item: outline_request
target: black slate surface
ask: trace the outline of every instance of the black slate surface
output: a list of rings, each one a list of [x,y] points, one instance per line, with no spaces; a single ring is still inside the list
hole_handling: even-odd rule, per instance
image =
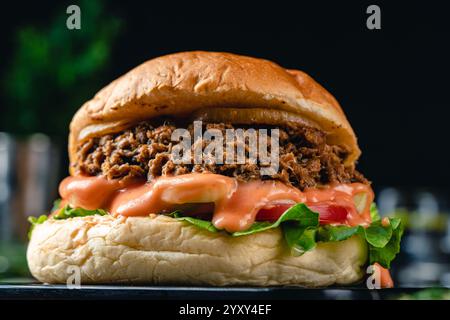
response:
[[[71,289],[64,285],[24,284],[0,284],[0,299],[64,300],[69,299],[98,300],[135,300],[150,299],[163,300],[167,299],[182,300],[231,300],[248,299],[267,300],[271,299],[296,300],[317,300],[321,299],[334,300],[375,300],[392,299],[404,293],[412,293],[421,289],[415,288],[400,288],[377,290],[371,290],[361,287],[341,287],[318,289],[310,289],[294,287],[270,287],[266,288],[250,287],[192,287],[170,286],[135,286],[89,285]]]

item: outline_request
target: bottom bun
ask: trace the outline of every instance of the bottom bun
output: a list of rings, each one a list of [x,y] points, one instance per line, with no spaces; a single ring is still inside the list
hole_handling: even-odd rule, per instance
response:
[[[295,285],[311,287],[326,286],[334,284],[349,284],[359,281],[363,275],[363,267],[367,259],[367,246],[358,236],[339,242],[319,243],[316,248],[300,256],[292,256],[284,241],[283,236],[279,228],[247,236],[233,237],[223,233],[212,233],[166,216],[115,218],[111,216],[90,216],[65,220],[49,220],[35,227],[28,248],[27,257],[30,271],[38,280],[48,283],[73,283],[74,276],[78,274],[82,284],[103,283],[128,283],[210,285],[218,286],[233,285],[271,286],[278,285]]]

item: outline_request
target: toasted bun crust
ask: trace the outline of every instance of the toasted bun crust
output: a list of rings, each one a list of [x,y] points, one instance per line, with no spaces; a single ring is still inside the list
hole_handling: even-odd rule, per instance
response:
[[[227,53],[207,52],[196,51],[171,54],[147,61],[111,83],[97,93],[93,99],[85,103],[75,115],[70,125],[69,152],[71,163],[76,163],[76,148],[79,142],[90,137],[120,131],[136,122],[166,115],[181,117],[187,116],[200,109],[220,107],[273,109],[298,114],[327,132],[329,144],[343,145],[351,152],[344,164],[352,167],[360,154],[355,135],[342,110],[335,98],[309,76],[301,71],[285,69],[270,61]]]
[[[237,237],[212,233],[165,216],[124,218],[115,218],[111,216],[90,216],[65,220],[49,220],[35,228],[28,248],[27,257],[30,270],[39,281],[50,283],[65,283],[69,277],[74,278],[75,267],[80,267],[81,284],[98,283],[135,283],[213,285],[217,286],[234,285],[253,285],[258,286],[281,285],[296,285],[314,287],[336,284],[351,284],[361,279],[363,275],[362,267],[367,260],[367,248],[365,243],[357,236],[341,242],[327,243],[319,243],[315,249],[298,257],[290,256],[279,228],[249,236]]]

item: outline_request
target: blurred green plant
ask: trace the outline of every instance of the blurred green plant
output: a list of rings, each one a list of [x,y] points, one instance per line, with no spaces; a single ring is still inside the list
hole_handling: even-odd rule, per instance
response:
[[[0,243],[0,283],[4,278],[21,277],[31,277],[28,268],[26,258],[26,245],[21,243],[17,243]]]
[[[403,294],[396,298],[399,300],[450,300],[450,289],[446,288],[429,288],[421,290],[411,294]]]
[[[404,208],[397,208],[394,212],[388,213],[387,216],[391,217],[395,217],[401,219],[404,225],[406,230],[418,231],[441,232],[445,232],[447,225],[447,213],[441,212],[432,215],[430,214],[424,214],[416,211],[408,210]]]
[[[50,134],[62,134],[68,132],[68,124],[75,111],[103,85],[102,75],[110,60],[112,45],[117,37],[122,23],[119,18],[110,16],[101,1],[84,0],[79,2],[81,13],[81,30],[70,30],[65,26],[68,15],[64,6],[57,10],[59,14],[51,21],[50,25],[40,28],[33,26],[28,26],[18,29],[15,40],[16,44],[11,63],[3,80],[6,102],[6,107],[1,116],[2,127],[6,131],[19,134],[27,134],[38,131]]]

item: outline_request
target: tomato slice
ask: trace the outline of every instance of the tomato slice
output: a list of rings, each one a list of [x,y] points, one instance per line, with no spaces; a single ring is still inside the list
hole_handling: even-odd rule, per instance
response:
[[[183,213],[183,215],[193,217],[198,219],[207,220],[212,220],[212,216],[214,211],[214,204],[212,203],[188,203],[186,204],[178,205],[173,207],[170,211],[170,212],[175,211],[179,211]]]
[[[308,207],[313,211],[319,213],[319,220],[320,224],[340,223],[344,223],[350,210],[348,207],[341,205],[326,203],[309,204]],[[282,204],[280,205],[276,205],[269,208],[264,208],[259,211],[256,217],[256,221],[275,221],[288,209],[294,205],[290,204]]]
[[[294,205],[292,204],[283,204],[281,205],[276,205],[269,208],[266,208],[260,209],[257,215],[255,220],[258,221],[275,221],[287,210]]]
[[[320,224],[341,223],[345,222],[347,218],[349,212],[349,208],[341,205],[331,204],[314,204],[307,206],[313,211],[319,213],[319,220]]]
[[[313,211],[319,213],[319,220],[320,224],[341,223],[345,223],[348,214],[352,209],[348,206],[334,203],[322,202],[323,203],[306,204]],[[206,203],[204,204],[186,204],[177,206],[174,210],[180,210],[184,215],[206,220],[211,220],[214,209],[214,204],[210,203]],[[270,221],[272,222],[278,220],[283,213],[295,204],[277,204],[272,206],[260,209],[256,217],[255,221]]]

